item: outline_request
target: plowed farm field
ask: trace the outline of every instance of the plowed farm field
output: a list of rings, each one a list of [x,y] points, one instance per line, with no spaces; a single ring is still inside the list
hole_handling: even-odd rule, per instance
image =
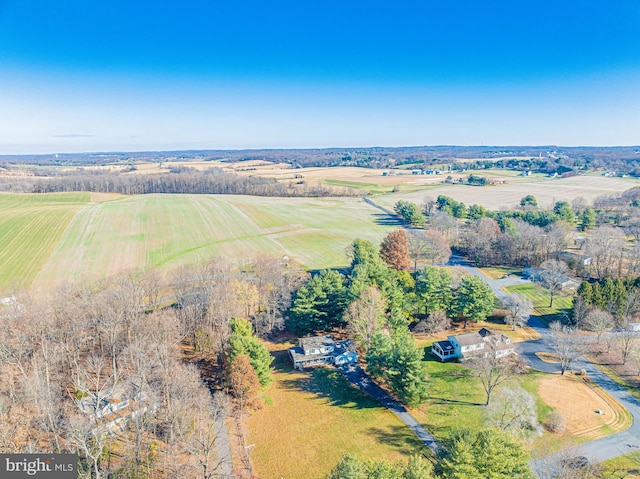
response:
[[[61,193],[44,195],[14,194],[0,194],[0,287],[9,288],[18,288],[29,286],[58,244],[76,213],[89,203],[90,193]]]
[[[146,195],[122,197],[93,198],[87,193],[59,195],[1,195],[0,207],[0,296],[14,286],[33,286],[40,291],[68,281],[103,278],[127,270],[144,267],[159,267],[167,271],[185,264],[191,264],[218,256],[243,260],[262,252],[288,257],[311,269],[348,265],[346,248],[356,238],[368,239],[378,244],[385,235],[397,226],[379,210],[356,198],[274,198],[222,195]]]

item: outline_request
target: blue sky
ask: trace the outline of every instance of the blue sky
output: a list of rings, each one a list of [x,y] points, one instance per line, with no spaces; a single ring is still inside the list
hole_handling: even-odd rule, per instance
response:
[[[165,149],[389,146],[450,144],[469,145],[627,145],[640,143],[640,2],[634,1],[407,1],[235,1],[90,1],[0,0],[0,153],[23,153]]]

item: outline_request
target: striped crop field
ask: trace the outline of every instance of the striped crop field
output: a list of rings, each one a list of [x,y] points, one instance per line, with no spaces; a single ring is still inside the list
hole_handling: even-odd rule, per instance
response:
[[[90,193],[58,193],[41,195],[13,194],[0,194],[0,287],[9,288],[29,286],[57,246],[73,218],[90,200]]]
[[[3,226],[3,254],[9,258],[14,257],[21,268],[7,267],[6,261],[0,264],[0,289],[11,284],[3,278],[19,278],[24,285],[31,283],[40,291],[67,281],[106,277],[125,270],[143,267],[159,267],[166,271],[221,255],[230,258],[247,259],[260,252],[288,257],[311,269],[348,265],[345,249],[356,238],[368,239],[378,244],[385,235],[398,226],[390,223],[383,213],[358,198],[274,198],[222,195],[146,195],[121,197],[107,201],[90,201],[90,195],[75,196],[77,202],[52,201],[48,195],[37,196],[30,202],[5,199],[3,205],[8,214],[2,211],[3,225],[10,219],[30,225],[24,232],[26,239],[9,239],[16,226]]]

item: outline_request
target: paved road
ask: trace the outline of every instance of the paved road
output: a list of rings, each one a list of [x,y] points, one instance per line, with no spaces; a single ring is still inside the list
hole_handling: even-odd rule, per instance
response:
[[[215,444],[216,448],[216,452],[219,460],[219,464],[218,473],[220,478],[231,477],[232,471],[232,462],[228,432],[226,424],[227,413],[217,415],[214,422],[214,428],[216,440]],[[220,397],[219,400],[224,403],[229,402],[228,398]],[[217,392],[214,394],[224,396],[223,392]]]
[[[225,393],[215,389],[213,381],[205,379],[203,381],[212,395],[214,401],[218,403],[221,408],[221,412],[214,417],[214,432],[216,440],[215,443],[216,452],[219,462],[217,468],[215,477],[219,479],[226,479],[232,477],[232,458],[230,445],[226,420],[228,416],[228,405],[231,403],[229,398]]]
[[[585,370],[590,378],[622,404],[632,415],[633,422],[631,427],[625,431],[580,445],[577,454],[586,456],[592,462],[600,462],[635,451],[640,451],[640,401],[623,389],[596,367],[584,358],[579,358],[572,363],[572,369]],[[517,351],[528,363],[533,368],[548,373],[555,373],[560,372],[560,364],[545,363],[536,356],[535,352],[552,352],[551,346],[553,341],[548,326],[532,316],[527,324],[541,336],[538,340],[522,342],[517,344]],[[448,264],[452,266],[457,266],[480,278],[490,286],[498,298],[502,299],[508,295],[501,287],[528,282],[519,278],[512,277],[499,280],[494,280],[487,277],[477,268],[465,259],[458,256],[452,256]],[[535,472],[537,465],[547,462],[557,456],[566,456],[566,450],[531,462]]]
[[[337,367],[351,383],[377,400],[394,414],[411,429],[422,442],[434,452],[438,451],[438,444],[432,435],[428,433],[420,423],[400,404],[374,382],[370,378],[358,364],[345,364]]]

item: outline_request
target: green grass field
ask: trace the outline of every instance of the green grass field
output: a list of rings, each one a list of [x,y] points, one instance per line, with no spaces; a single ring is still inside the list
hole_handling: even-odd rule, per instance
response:
[[[286,255],[311,269],[348,265],[345,249],[357,236],[377,243],[396,226],[379,211],[357,198],[276,198],[218,195],[139,195],[91,203],[89,193],[48,195],[0,195],[0,294],[16,285],[45,290],[65,281],[104,277],[129,269],[152,266],[170,270],[182,265],[206,260],[216,255],[247,260],[260,251],[280,256]]]
[[[44,195],[0,194],[0,287],[17,288],[29,286],[58,244],[76,213],[90,202],[90,193],[58,193]]]
[[[253,414],[248,420],[249,442],[258,445],[250,452],[256,474],[262,479],[322,479],[343,455],[350,452],[365,458],[406,461],[409,455],[421,452],[424,448],[410,429],[401,423],[399,419],[373,399],[350,385],[337,370],[328,368],[305,372],[293,371],[285,351],[276,353],[274,380],[267,393],[274,403]]]
[[[535,284],[534,283],[511,286],[506,288],[507,292],[523,294],[533,301],[534,313],[541,321],[548,323],[553,321],[566,319],[571,312],[573,295],[558,295],[554,297],[553,307],[549,308],[549,294],[545,289]]]

